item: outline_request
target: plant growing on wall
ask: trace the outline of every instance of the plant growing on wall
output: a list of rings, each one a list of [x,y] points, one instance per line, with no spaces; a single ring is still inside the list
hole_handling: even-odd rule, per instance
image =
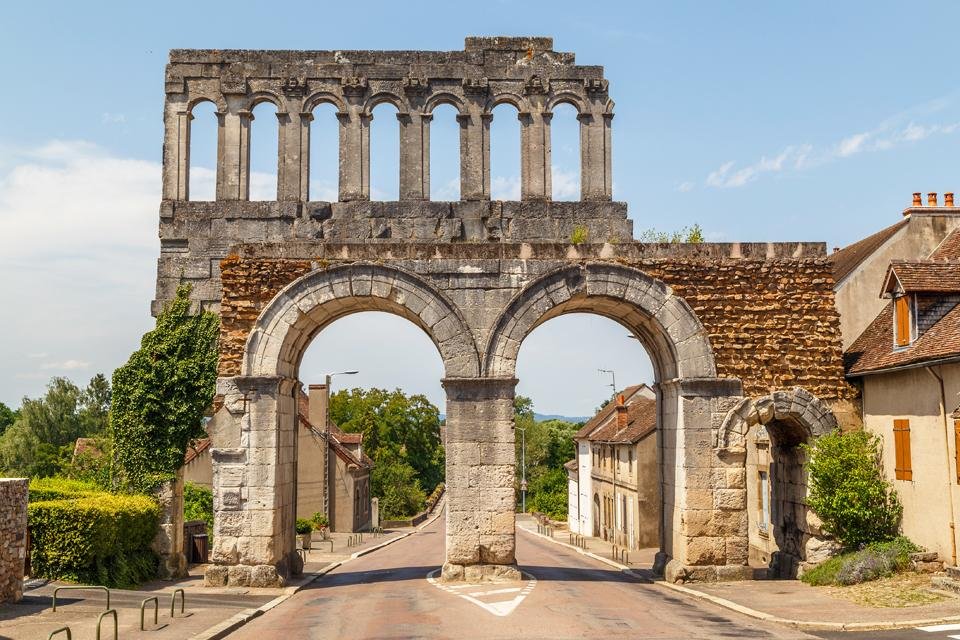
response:
[[[215,314],[208,312],[190,313],[190,285],[180,285],[172,302],[158,315],[155,329],[143,335],[140,348],[113,375],[113,400],[110,422],[114,439],[114,482],[127,490],[149,491],[171,478],[183,463],[186,448],[191,441],[204,435],[203,417],[213,398],[217,373],[219,320]]]
[[[848,549],[857,549],[867,544],[891,540],[897,536],[902,513],[902,506],[893,488],[882,473],[879,439],[862,430],[845,434],[837,432],[820,437],[813,445],[802,445],[808,455],[809,487],[808,505],[822,520],[824,530],[833,535]]]

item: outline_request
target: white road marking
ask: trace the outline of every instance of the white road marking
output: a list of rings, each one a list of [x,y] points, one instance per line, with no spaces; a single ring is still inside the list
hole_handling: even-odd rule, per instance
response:
[[[947,637],[952,640],[960,640],[960,635],[951,635]]]
[[[933,625],[929,626],[915,627],[919,630],[927,632],[960,631],[960,624],[943,624],[941,625]]]
[[[528,578],[527,584],[523,587],[495,589],[487,591],[478,591],[471,593],[464,593],[459,589],[470,588],[475,589],[481,585],[474,584],[462,585],[445,585],[435,578],[440,570],[433,570],[427,577],[428,582],[440,589],[464,599],[499,617],[505,617],[511,614],[535,587],[537,582],[536,578],[530,574],[525,574]],[[485,602],[481,599],[508,593],[516,593],[520,592],[510,599],[491,602]]]

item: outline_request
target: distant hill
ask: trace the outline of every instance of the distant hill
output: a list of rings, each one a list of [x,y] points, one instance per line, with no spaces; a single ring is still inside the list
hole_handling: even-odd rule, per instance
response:
[[[534,417],[536,421],[559,420],[574,423],[586,422],[591,417],[585,416],[567,416],[551,414],[546,414],[534,413]]]

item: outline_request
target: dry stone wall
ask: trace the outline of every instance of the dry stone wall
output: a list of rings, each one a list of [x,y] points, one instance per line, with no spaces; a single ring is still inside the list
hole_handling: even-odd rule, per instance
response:
[[[17,602],[21,600],[26,554],[28,487],[28,479],[6,478],[0,480],[0,602]]]

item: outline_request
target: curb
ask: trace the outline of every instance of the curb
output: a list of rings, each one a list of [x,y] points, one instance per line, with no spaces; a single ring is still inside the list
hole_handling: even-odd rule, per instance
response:
[[[412,535],[432,524],[441,516],[446,505],[441,501],[440,508],[436,510],[436,514],[413,530],[403,533],[371,547],[355,552],[344,560],[332,562],[310,576],[300,584],[286,588],[283,594],[257,608],[246,609],[223,621],[191,637],[194,640],[220,640],[249,622],[276,607],[304,588],[333,570],[357,558],[364,556]]]
[[[864,631],[905,629],[922,626],[960,622],[960,615],[927,619],[895,621],[851,622],[847,623],[837,622],[797,620],[783,618],[761,611],[756,610],[718,596],[661,580],[656,580],[651,584],[681,593],[698,600],[705,601],[752,618],[781,625],[800,630]],[[633,577],[645,581],[649,580],[639,575],[627,566],[612,560],[525,528],[519,525],[517,529],[584,555],[616,568]]]

